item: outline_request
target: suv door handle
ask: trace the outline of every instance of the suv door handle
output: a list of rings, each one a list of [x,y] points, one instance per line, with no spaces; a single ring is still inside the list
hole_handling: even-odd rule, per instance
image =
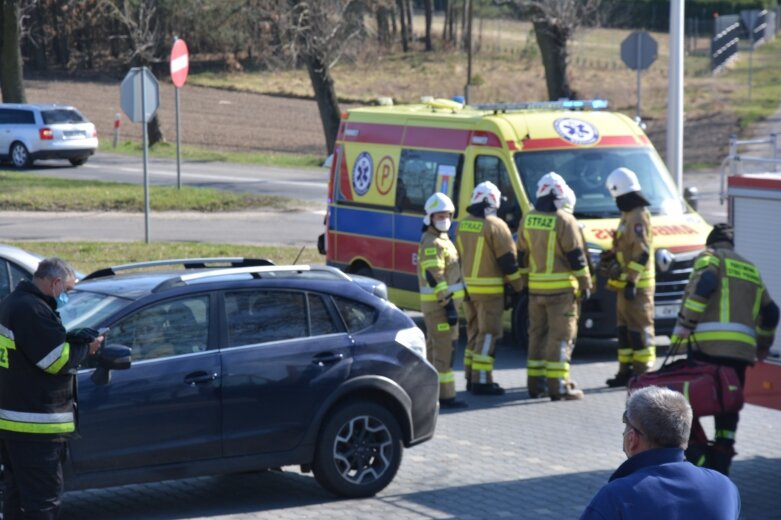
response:
[[[334,364],[342,360],[345,356],[341,353],[324,352],[317,354],[313,358],[313,363],[314,363],[321,367]]]
[[[208,383],[213,381],[217,379],[218,375],[217,373],[208,373],[204,371],[197,371],[199,372],[194,372],[187,375],[184,380],[185,384],[193,386]]]

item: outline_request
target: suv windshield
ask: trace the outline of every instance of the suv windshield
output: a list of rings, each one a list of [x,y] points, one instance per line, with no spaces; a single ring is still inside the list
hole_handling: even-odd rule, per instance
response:
[[[614,169],[622,166],[631,169],[637,174],[643,193],[650,203],[650,212],[655,215],[679,215],[689,210],[679,196],[664,166],[659,159],[646,148],[601,148],[599,149],[582,149],[529,152],[517,152],[514,157],[524,188],[532,203],[536,202],[535,194],[538,180],[547,173],[554,171],[561,175],[575,192],[577,197],[575,216],[581,218],[595,218],[616,217],[620,214],[605,184],[607,177]]]
[[[53,124],[72,123],[82,123],[86,122],[85,118],[77,111],[73,109],[53,109],[51,110],[47,110],[41,111],[42,118],[45,124],[49,125]]]
[[[109,316],[133,301],[114,296],[76,290],[68,292],[69,299],[68,303],[58,309],[64,326],[68,330],[81,327],[91,327],[96,328]]]

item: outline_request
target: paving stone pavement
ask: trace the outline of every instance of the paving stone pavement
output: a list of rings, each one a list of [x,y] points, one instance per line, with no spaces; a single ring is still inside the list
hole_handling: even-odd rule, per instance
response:
[[[623,426],[621,422],[625,390],[604,388],[604,380],[616,369],[612,342],[580,342],[575,352],[572,369],[573,377],[587,394],[581,402],[555,402],[527,399],[525,385],[525,353],[504,342],[498,349],[496,380],[509,391],[502,397],[476,397],[464,393],[463,381],[459,378],[459,395],[470,403],[469,409],[441,413],[434,440],[405,451],[401,467],[393,483],[373,499],[337,500],[319,487],[311,474],[301,474],[296,467],[286,467],[281,471],[199,478],[71,493],[66,494],[62,520],[219,518],[224,519],[353,519],[376,518],[411,519],[576,519],[594,494],[625,458],[621,450]],[[741,416],[732,477],[741,492],[743,519],[760,520],[781,519],[781,412],[747,404]],[[704,421],[710,437],[713,433],[712,418]]]

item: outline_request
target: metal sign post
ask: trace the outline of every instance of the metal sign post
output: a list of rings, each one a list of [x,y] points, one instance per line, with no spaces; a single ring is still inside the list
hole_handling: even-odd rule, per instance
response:
[[[136,68],[131,69],[123,80],[120,87],[120,103],[123,110],[133,122],[140,122],[144,125],[142,129],[143,141],[143,162],[145,242],[149,243],[150,239],[149,232],[149,190],[148,167],[148,131],[147,124],[154,116],[159,105],[159,86],[155,77],[146,67]]]
[[[620,50],[622,60],[626,66],[633,70],[637,70],[637,94],[636,117],[639,122],[641,113],[641,74],[642,70],[649,68],[657,57],[657,43],[649,33],[641,31],[637,31],[632,33],[622,41]]]
[[[177,189],[181,189],[181,156],[180,151],[181,147],[180,136],[180,95],[179,91],[186,81],[189,69],[189,54],[188,49],[184,40],[175,36],[170,58],[170,69],[172,81],[175,87],[175,104],[176,126],[176,147],[177,169]]]

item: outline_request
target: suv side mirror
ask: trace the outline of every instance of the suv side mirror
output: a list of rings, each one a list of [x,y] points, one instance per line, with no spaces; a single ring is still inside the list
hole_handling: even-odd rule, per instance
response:
[[[96,385],[107,385],[110,381],[110,370],[122,370],[130,368],[132,349],[124,345],[119,344],[105,345],[97,354],[97,367],[94,373],[92,374],[91,379]]]

